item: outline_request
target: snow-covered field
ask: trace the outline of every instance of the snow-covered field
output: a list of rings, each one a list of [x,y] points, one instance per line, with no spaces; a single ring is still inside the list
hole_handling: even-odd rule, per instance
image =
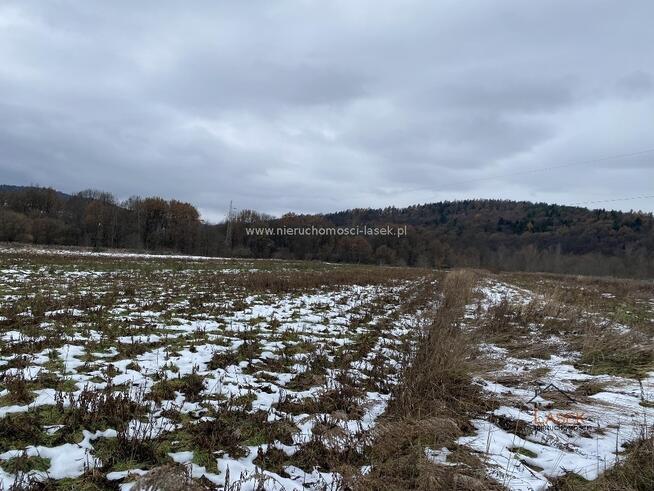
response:
[[[485,417],[473,420],[477,434],[460,438],[458,442],[476,451],[486,463],[488,474],[508,488],[514,490],[539,490],[548,488],[553,478],[573,473],[587,480],[593,480],[620,461],[625,445],[643,437],[654,421],[654,368],[651,363],[651,353],[646,357],[649,362],[638,376],[628,376],[606,373],[591,374],[595,371],[580,363],[581,353],[575,350],[579,345],[566,338],[572,334],[583,341],[592,333],[574,332],[575,327],[565,316],[557,318],[541,313],[535,316],[542,322],[529,322],[523,335],[535,345],[546,347],[546,356],[512,356],[507,348],[490,342],[482,344],[481,348],[487,357],[495,362],[493,370],[479,376],[476,381],[486,393],[498,400],[500,406]],[[542,308],[546,301],[537,294],[497,281],[488,281],[480,290],[482,298],[479,306],[485,315],[502,302],[525,310]],[[621,335],[628,336],[631,328],[605,318],[597,312],[586,312],[594,326],[600,326],[601,332],[611,331],[612,339],[619,340]],[[654,327],[654,314],[651,303],[645,299],[643,312],[646,335],[636,339],[644,342],[644,349],[651,350],[652,332],[647,327]],[[479,320],[479,312],[473,314],[470,306],[470,330],[484,329]],[[561,334],[555,335],[545,329],[548,321],[556,321]],[[616,361],[614,370],[619,372],[627,367],[627,362]],[[599,292],[602,298],[616,298],[612,293]],[[514,334],[507,344],[511,345],[520,334]]]
[[[0,489],[23,489],[37,482],[59,483],[65,489],[129,489],[168,463],[182,463],[197,482],[218,489],[342,489],[342,463],[363,474],[370,470],[367,451],[376,422],[382,416],[425,312],[438,306],[438,295],[424,295],[427,286],[436,284],[440,274],[417,270],[293,262],[195,258],[8,248],[0,250]],[[480,460],[487,474],[509,490],[547,489],[555,478],[573,473],[591,481],[624,458],[625,444],[641,437],[654,419],[654,374],[650,350],[654,325],[654,295],[648,285],[626,292],[597,284],[522,276],[483,275],[477,285],[475,302],[467,307],[464,327],[479,346],[473,384],[495,403],[491,411],[470,413],[470,430],[444,447],[424,449],[431,463],[456,471],[461,464],[452,458],[453,452],[469,452]],[[614,344],[620,356],[596,355],[598,339]]]
[[[241,489],[254,489],[263,482],[266,489],[337,488],[339,476],[329,470],[328,453],[347,449],[359,453],[368,431],[383,411],[396,375],[398,347],[415,325],[417,311],[405,308],[423,279],[416,274],[409,280],[364,268],[272,262],[232,261],[193,262],[183,258],[52,253],[25,254],[11,249],[2,255],[0,320],[2,387],[0,402],[0,478],[5,490],[18,482],[70,479],[85,483],[100,479],[127,489],[151,468],[172,461],[189,465],[192,476],[221,487],[237,482]]]

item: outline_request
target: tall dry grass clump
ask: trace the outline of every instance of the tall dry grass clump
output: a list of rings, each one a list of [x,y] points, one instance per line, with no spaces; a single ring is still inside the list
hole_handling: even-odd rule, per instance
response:
[[[473,455],[456,445],[456,439],[473,429],[469,421],[472,414],[485,410],[485,403],[472,383],[472,356],[475,347],[472,338],[461,329],[466,306],[471,300],[476,279],[475,272],[457,269],[446,276],[441,285],[441,301],[438,309],[427,317],[411,357],[393,394],[386,412],[376,427],[369,453],[371,468],[369,473],[355,479],[351,486],[354,490],[489,490],[502,488],[485,475],[480,461]],[[426,449],[440,449],[444,447],[452,450],[452,465],[439,465],[431,461],[426,453]]]
[[[470,364],[469,360],[473,345],[470,339],[462,332],[460,324],[463,318],[465,306],[470,302],[475,281],[474,273],[467,270],[459,270],[449,273],[444,279],[442,285],[442,299],[439,307],[427,320],[420,333],[414,355],[405,370],[389,407],[389,413],[410,414],[416,417],[424,417],[436,414],[441,414],[448,409],[458,412],[462,403],[470,396],[471,388]]]
[[[476,282],[476,277],[474,272],[470,270],[455,270],[446,275],[443,280],[442,292],[443,298],[441,309],[439,309],[439,314],[444,310],[453,310],[462,315],[463,309],[471,300],[473,288]]]
[[[138,479],[134,487],[134,491],[198,491],[211,489],[192,480],[189,467],[178,464],[168,464],[153,469],[146,475]]]

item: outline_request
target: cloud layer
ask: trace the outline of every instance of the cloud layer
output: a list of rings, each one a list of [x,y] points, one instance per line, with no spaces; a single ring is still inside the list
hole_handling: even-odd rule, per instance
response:
[[[253,208],[277,214],[289,211],[317,212],[356,207],[399,205],[474,197],[520,199],[569,203],[654,194],[654,153],[607,160],[596,159],[654,148],[654,39],[652,2],[582,1],[390,1],[346,0],[323,3],[314,0],[226,2],[22,1],[0,3],[0,183],[49,185],[70,192],[91,187],[110,191],[122,199],[134,194],[172,196],[192,202],[210,219],[220,218],[232,198],[238,208]],[[654,199],[607,203],[608,207],[654,210]],[[532,173],[524,170],[588,161],[593,162]]]

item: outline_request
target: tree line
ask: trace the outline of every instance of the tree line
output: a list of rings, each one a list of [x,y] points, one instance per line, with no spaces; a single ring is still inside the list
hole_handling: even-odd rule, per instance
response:
[[[499,200],[470,200],[417,205],[404,208],[356,209],[321,215],[286,214],[281,217],[274,217],[251,210],[242,211],[228,221],[214,224],[202,220],[198,211],[192,204],[158,197],[134,197],[120,202],[108,193],[90,189],[70,196],[50,188],[1,186],[0,191],[0,241],[170,252],[198,255],[320,260],[329,261],[446,268],[463,266],[507,270],[539,271],[652,278],[654,273],[654,220],[651,213],[598,210],[548,204]],[[407,236],[287,236],[248,235],[246,227],[327,227],[356,225],[407,227]]]

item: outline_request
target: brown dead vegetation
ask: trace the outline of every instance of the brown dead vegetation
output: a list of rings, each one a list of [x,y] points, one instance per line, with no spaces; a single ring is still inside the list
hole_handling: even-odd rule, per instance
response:
[[[338,267],[321,271],[306,271],[272,272],[265,271],[247,272],[238,275],[214,274],[213,284],[221,284],[221,276],[234,287],[243,289],[249,293],[289,293],[327,287],[329,288],[352,285],[387,285],[395,283],[401,280],[415,280],[426,275],[428,271],[417,268],[400,268],[351,266],[349,267]]]
[[[179,464],[168,464],[152,469],[148,474],[138,479],[133,489],[135,491],[199,491],[212,489],[213,487],[209,487],[197,482],[192,479],[189,467]]]
[[[422,331],[399,384],[394,391],[386,413],[374,431],[374,440],[369,452],[372,466],[370,472],[353,480],[353,488],[358,490],[407,489],[431,490],[440,489],[465,490],[502,488],[487,478],[478,459],[455,444],[457,438],[472,430],[469,420],[471,416],[489,409],[491,404],[482,397],[472,382],[472,357],[474,350],[472,338],[461,329],[465,306],[470,301],[476,278],[472,271],[455,271],[448,274],[442,282],[442,298],[439,308],[430,315]],[[430,461],[425,452],[427,448],[438,449],[446,447],[456,450],[457,461],[447,465],[440,465]]]

